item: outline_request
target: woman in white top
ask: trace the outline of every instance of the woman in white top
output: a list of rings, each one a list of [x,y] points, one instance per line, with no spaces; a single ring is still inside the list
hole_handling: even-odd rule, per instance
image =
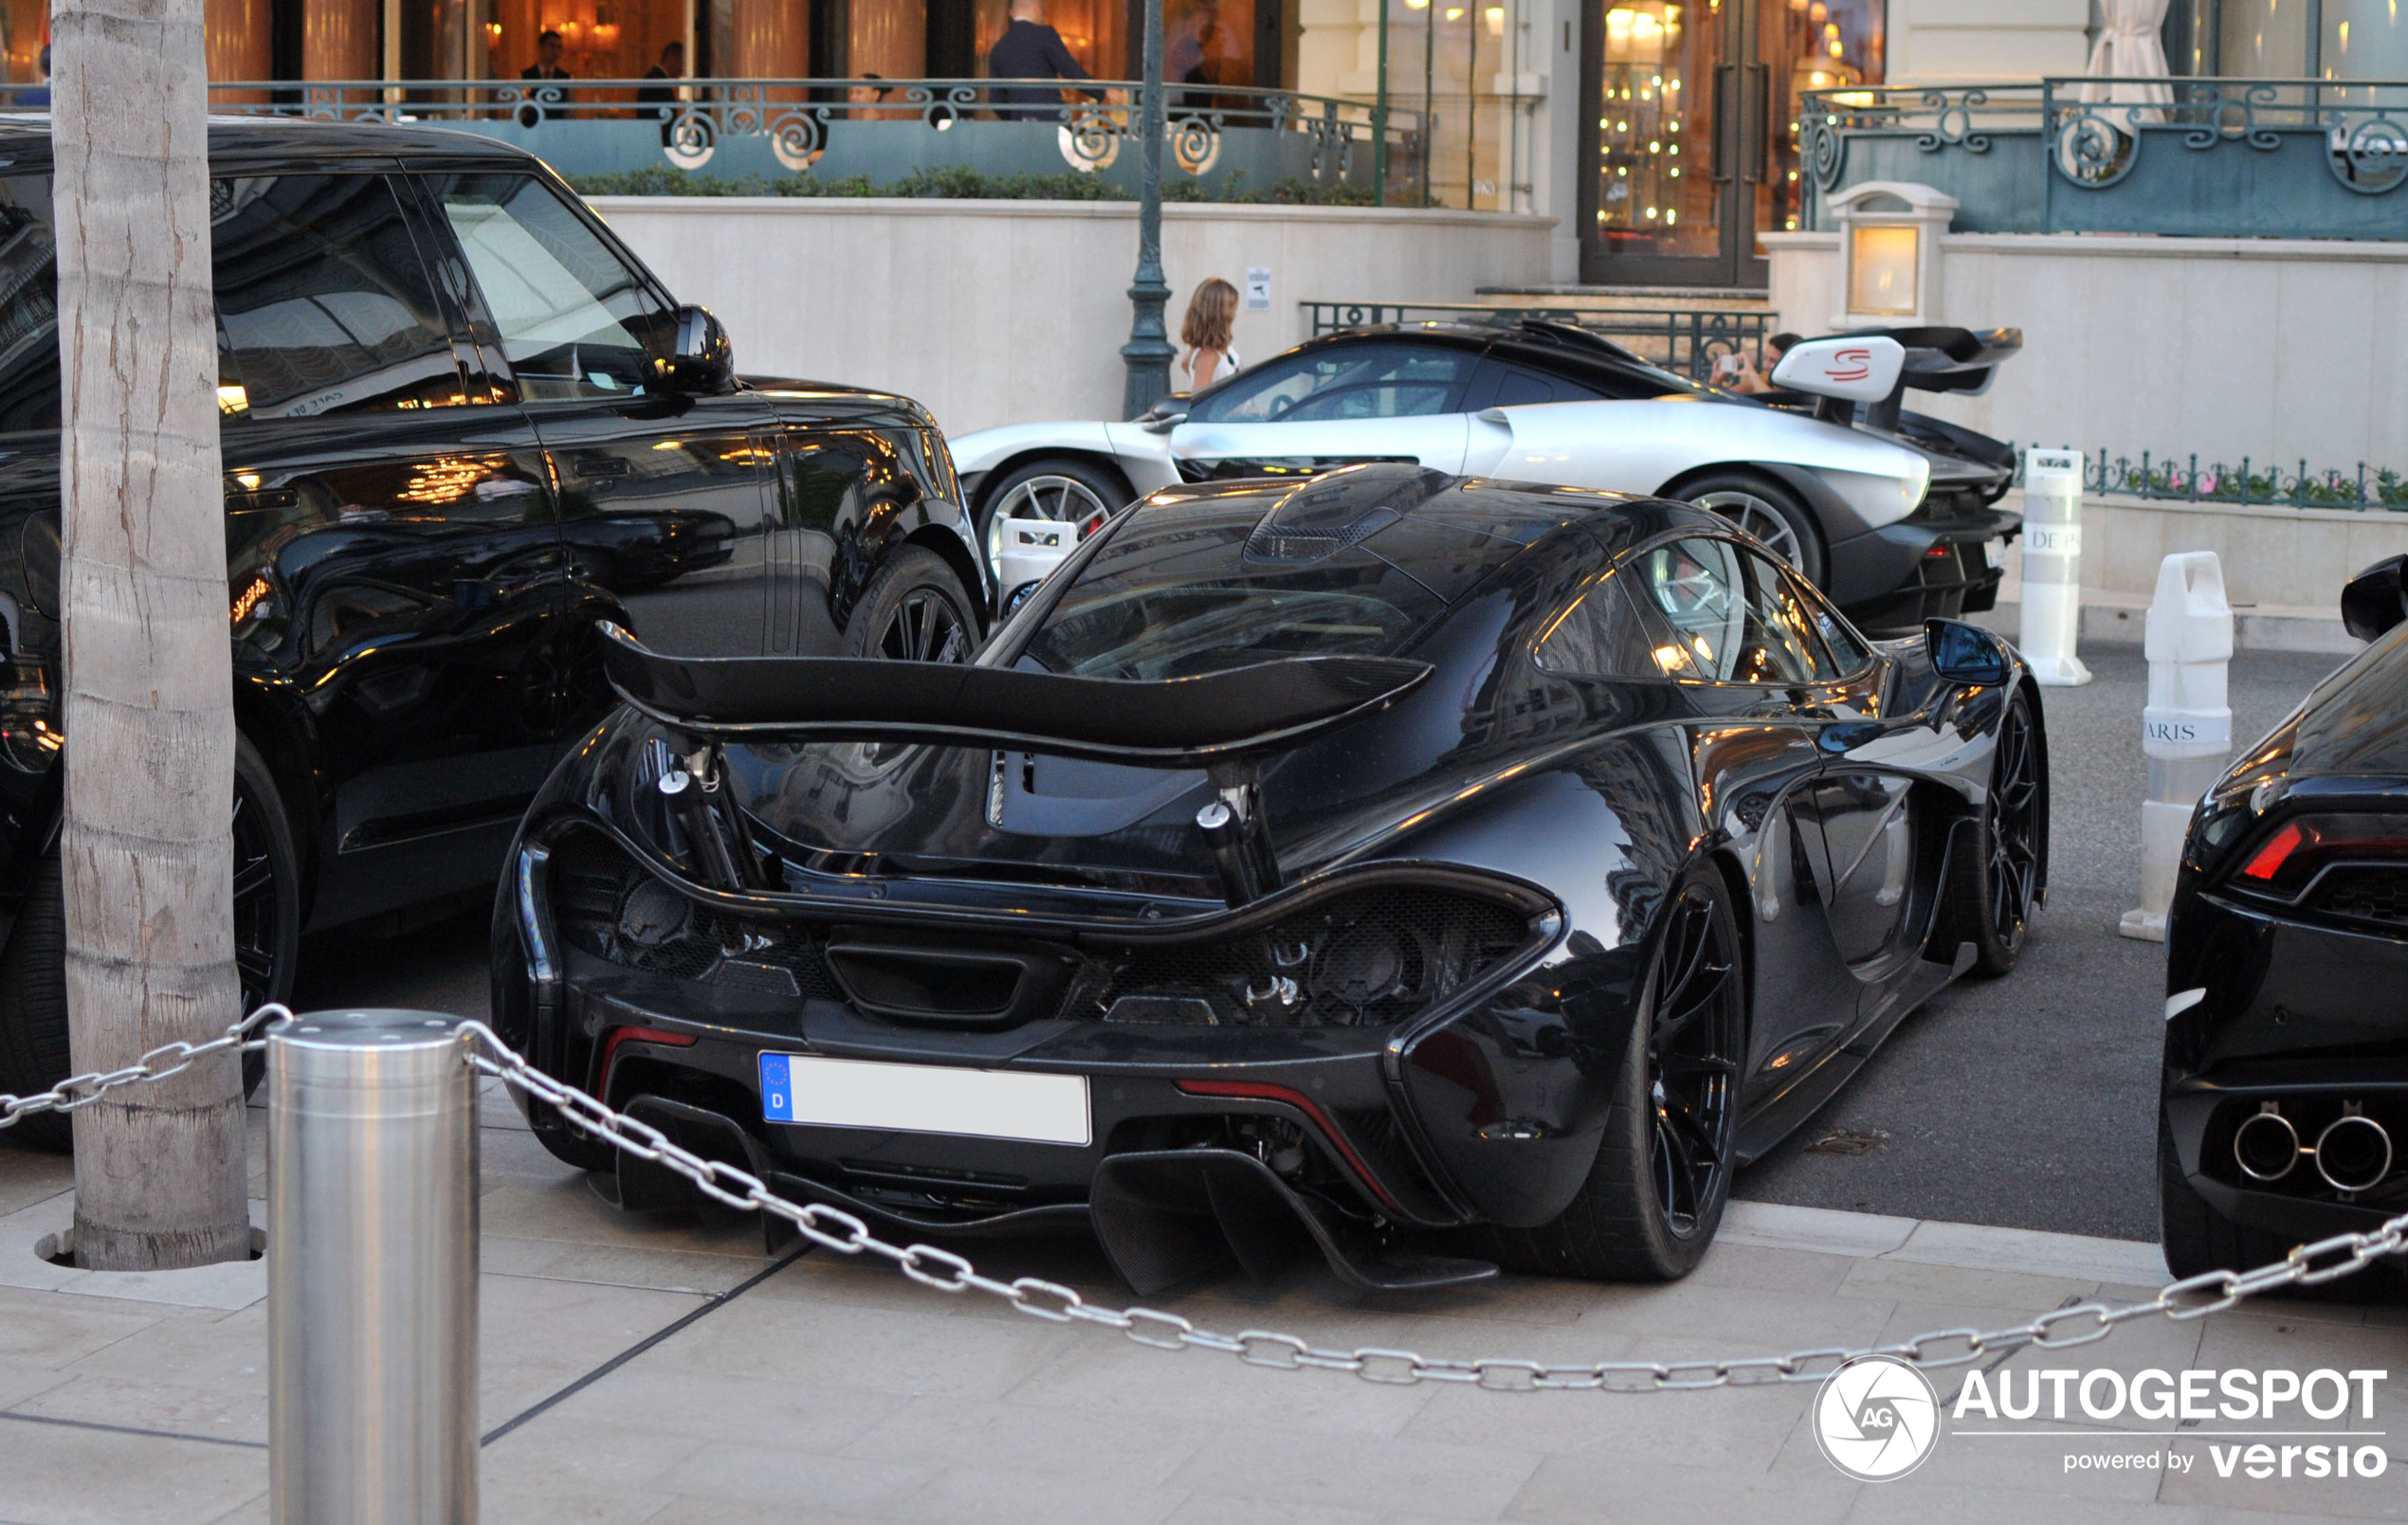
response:
[[[1238,290],[1225,280],[1211,277],[1195,290],[1181,326],[1181,342],[1188,347],[1178,363],[1191,392],[1199,391],[1215,382],[1236,372],[1241,364],[1231,346],[1231,331],[1238,302]]]

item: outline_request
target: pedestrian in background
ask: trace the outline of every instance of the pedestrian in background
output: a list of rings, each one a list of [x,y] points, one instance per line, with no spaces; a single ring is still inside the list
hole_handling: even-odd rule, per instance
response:
[[[1210,278],[1196,287],[1186,311],[1180,333],[1181,342],[1189,348],[1179,360],[1179,367],[1189,379],[1189,391],[1197,391],[1236,372],[1242,365],[1231,345],[1233,320],[1238,308],[1239,292],[1232,284],[1219,278]]]
[[[1012,0],[1009,25],[989,52],[987,74],[994,80],[1031,80],[1053,79],[1090,81],[1094,77],[1071,55],[1058,31],[1045,22],[1044,0]],[[999,104],[1059,108],[1064,98],[1058,89],[1003,87],[989,92],[991,100]],[[1053,111],[998,111],[1000,119],[1046,119]]]
[[[647,71],[645,78],[648,82],[639,87],[635,94],[637,117],[661,120],[660,137],[664,146],[670,144],[677,107],[677,82],[684,75],[684,48],[682,41],[671,41],[663,47],[658,63]]]
[[[521,71],[521,80],[550,83],[568,81],[574,77],[561,64],[565,45],[562,34],[558,30],[545,29],[538,37],[538,62]],[[543,111],[545,119],[557,118],[568,115],[565,111],[555,108]],[[568,91],[558,90],[556,98],[564,104],[569,99]]]

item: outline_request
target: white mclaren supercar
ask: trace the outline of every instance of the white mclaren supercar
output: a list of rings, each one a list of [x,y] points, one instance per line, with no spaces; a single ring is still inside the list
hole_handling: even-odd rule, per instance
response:
[[[2013,478],[2014,452],[2000,442],[1901,408],[1904,390],[1979,391],[2020,342],[2017,332],[1933,328],[1870,331],[1794,345],[1770,378],[1781,390],[1758,399],[1700,386],[1573,325],[1524,320],[1494,326],[1454,323],[1367,327],[1312,339],[1191,397],[1169,398],[1139,421],[1029,424],[982,430],[951,443],[1003,602],[1011,600],[1006,526],[1046,518],[1089,527],[1131,500],[1177,481],[1304,474],[1371,461],[1413,462],[1444,472],[1690,499],[1720,512],[1785,557],[1870,630],[1898,630],[1991,607],[2016,517],[1993,508]]]

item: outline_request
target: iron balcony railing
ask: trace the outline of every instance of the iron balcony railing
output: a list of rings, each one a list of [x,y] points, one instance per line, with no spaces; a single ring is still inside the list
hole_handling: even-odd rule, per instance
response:
[[[2112,457],[2103,448],[2084,457],[2084,489],[2091,493],[2195,503],[2344,510],[2408,512],[2408,479],[2390,467],[2371,468],[2362,461],[2352,472],[2335,468],[2312,469],[2304,458],[2293,463],[2242,458],[2237,466],[2216,461],[2203,463],[2198,454],[2160,458],[2145,450],[2137,461],[2128,456]],[[2021,446],[2018,450],[2017,482],[2021,481]]]
[[[1743,352],[1761,364],[1764,344],[1775,330],[1775,314],[1734,310],[1588,308],[1562,306],[1508,306],[1482,303],[1302,301],[1314,336],[1381,324],[1462,321],[1510,324],[1529,320],[1567,323],[1611,338],[1644,358],[1702,382],[1710,381],[1717,358]]]
[[[1132,82],[828,79],[577,80],[570,81],[235,82],[210,85],[212,111],[358,122],[407,122],[453,128],[527,148],[571,177],[665,168],[728,178],[799,174],[886,184],[919,171],[958,166],[994,175],[1088,173],[1133,192],[1138,183],[1138,84]],[[1359,101],[1247,87],[1171,85],[1163,172],[1170,194],[1261,192],[1290,182],[1325,191],[1346,188],[1378,200],[1382,160],[1388,185],[1417,184],[1423,132],[1419,113],[1389,109],[1385,155],[1374,153],[1374,107]]]
[[[1798,123],[1801,156],[1818,194],[1810,204],[1810,226],[1826,226],[1821,198],[1853,185],[1881,180],[1926,183],[1961,200],[1954,228],[1973,232],[2110,232],[2200,236],[2399,239],[2408,230],[2408,196],[2395,195],[2408,180],[2408,82],[2048,77],[2034,83],[1845,89],[1806,93]]]

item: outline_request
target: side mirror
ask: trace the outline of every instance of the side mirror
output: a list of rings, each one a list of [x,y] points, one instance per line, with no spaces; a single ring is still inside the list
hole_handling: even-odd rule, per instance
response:
[[[1897,389],[1905,359],[1905,348],[1888,336],[1862,335],[1799,342],[1784,354],[1768,379],[1777,388],[1867,404],[1884,401]]]
[[[1149,433],[1166,434],[1189,417],[1189,393],[1173,393],[1158,400],[1145,412],[1133,421]]]
[[[672,354],[651,362],[653,387],[664,392],[689,395],[718,395],[734,390],[736,383],[731,343],[722,325],[708,309],[688,304],[678,309],[676,334]]]
[[[1952,682],[1995,685],[2005,683],[2013,668],[2013,654],[2003,640],[1990,631],[1961,622],[1937,618],[1925,621],[1927,650],[1932,667],[1939,676]]]
[[[2339,602],[2346,632],[2362,641],[2374,641],[2408,618],[2408,555],[2393,555],[2363,570],[2345,585]]]

